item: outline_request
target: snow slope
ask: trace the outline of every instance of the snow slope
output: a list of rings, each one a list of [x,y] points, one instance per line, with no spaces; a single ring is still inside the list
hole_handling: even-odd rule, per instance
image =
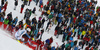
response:
[[[11,38],[11,36],[2,30],[0,28],[0,50],[33,50],[23,44],[21,44],[15,40]]]

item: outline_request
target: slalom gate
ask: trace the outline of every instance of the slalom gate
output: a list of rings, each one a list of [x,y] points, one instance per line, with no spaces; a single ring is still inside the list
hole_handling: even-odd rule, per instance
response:
[[[27,43],[25,43],[15,39],[15,33],[17,32],[16,28],[11,26],[11,25],[4,24],[3,22],[0,22],[0,28],[2,29],[11,35],[12,37],[9,36],[5,34],[2,35],[4,35],[19,42],[19,43],[24,44],[33,50],[45,50],[44,47],[44,45],[40,46],[42,45],[39,45],[34,41],[30,39],[29,38]]]

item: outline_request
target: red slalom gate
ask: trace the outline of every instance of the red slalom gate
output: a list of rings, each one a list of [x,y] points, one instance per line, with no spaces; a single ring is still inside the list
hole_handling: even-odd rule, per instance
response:
[[[0,22],[0,29],[1,27],[3,23],[4,22]]]
[[[3,29],[6,30],[7,26],[7,24],[3,24]]]

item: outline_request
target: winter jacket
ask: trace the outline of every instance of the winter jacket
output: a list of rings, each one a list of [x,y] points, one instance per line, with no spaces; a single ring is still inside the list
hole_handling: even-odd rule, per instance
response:
[[[49,5],[49,1],[48,0],[47,5]]]
[[[61,50],[64,50],[65,46],[65,44],[63,44],[62,43]]]
[[[70,45],[68,44],[66,44],[65,47],[66,48]]]
[[[82,35],[85,35],[86,33],[86,31],[82,31]]]
[[[64,39],[67,35],[67,33],[65,32],[63,32],[63,37]]]
[[[78,29],[75,29],[75,32],[78,32]]]
[[[57,33],[58,35],[61,34],[61,27],[59,27],[59,30],[58,28]]]
[[[58,21],[60,24],[62,21],[62,19],[59,18]]]
[[[7,9],[7,4],[5,4],[4,7],[5,8]]]
[[[50,45],[53,41],[53,38],[48,39],[50,40]]]
[[[0,21],[3,22],[4,20],[4,18],[2,16]]]
[[[62,0],[58,0],[61,2],[62,4]]]
[[[65,42],[67,40],[68,34],[65,38]]]
[[[41,21],[42,17],[39,17],[39,21]]]
[[[0,8],[0,14],[1,12],[1,6]]]
[[[36,0],[36,2],[39,2],[39,0]]]
[[[63,15],[60,13],[59,12],[58,17],[61,17]]]
[[[99,42],[100,44],[100,39],[98,40]]]
[[[53,18],[53,15],[50,14],[48,17],[49,19]]]
[[[35,13],[36,9],[35,7],[32,12]]]
[[[14,24],[16,23],[14,19],[11,23],[12,25],[16,25]]]
[[[36,20],[36,18],[33,18],[32,20],[33,24]]]
[[[49,11],[48,9],[47,14],[50,14],[50,10]]]
[[[33,11],[29,10],[30,15],[31,17],[32,12]]]
[[[42,24],[44,24],[45,20],[46,19],[42,19]]]
[[[81,31],[77,34],[81,35],[82,32]]]
[[[70,37],[70,40],[73,41],[73,37]]]
[[[7,16],[8,19],[12,18],[12,14],[9,13]]]
[[[51,10],[54,10],[54,5],[52,5],[51,8]]]
[[[18,4],[18,1],[15,1],[15,6],[19,5]]]
[[[8,24],[9,20],[7,19],[5,19],[4,22],[4,24]]]
[[[34,36],[35,34],[34,39],[37,37],[38,32],[37,28],[34,32]]]
[[[50,42],[50,40],[48,39],[45,41],[48,45]]]
[[[42,0],[40,0],[40,4],[42,4]]]
[[[31,26],[31,31],[37,30],[36,29],[36,27],[35,26]]]
[[[36,35],[38,34],[38,30],[36,29],[34,32],[35,36]]]
[[[74,41],[74,46],[78,45],[77,44],[77,41]]]
[[[78,50],[78,47],[75,47],[74,50]]]
[[[32,24],[31,23],[29,19],[26,19],[26,24],[28,25]]]
[[[41,28],[42,23],[40,22],[38,22],[38,28]]]
[[[55,50],[55,47],[52,47],[51,50]]]
[[[24,8],[25,5],[23,4],[22,3],[21,8]]]
[[[70,46],[71,45],[72,48],[74,46],[74,42],[71,42]]]
[[[23,21],[19,21],[19,25],[23,25]]]
[[[15,18],[15,24],[17,24],[18,18]]]

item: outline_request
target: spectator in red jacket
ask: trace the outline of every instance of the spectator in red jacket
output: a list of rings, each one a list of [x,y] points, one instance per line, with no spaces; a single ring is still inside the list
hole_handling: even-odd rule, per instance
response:
[[[51,6],[51,11],[54,10],[54,5]]]
[[[50,41],[49,45],[50,44],[53,42],[53,38],[52,37],[49,39]]]
[[[5,12],[6,11],[8,3],[7,1],[2,9],[3,11],[3,8]]]

